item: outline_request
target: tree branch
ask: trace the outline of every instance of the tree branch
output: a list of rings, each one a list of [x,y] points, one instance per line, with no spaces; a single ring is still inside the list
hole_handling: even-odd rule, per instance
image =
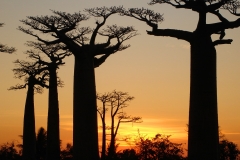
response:
[[[164,19],[163,20],[163,15],[162,15],[158,13],[154,13],[154,11],[148,9],[140,8],[142,9],[136,8],[130,8],[130,9],[126,11],[125,9],[121,14],[122,15],[123,15],[135,18],[136,19],[144,22],[148,25],[153,28],[153,30],[157,29],[158,27],[158,22],[162,22]]]
[[[9,47],[5,45],[1,44],[0,45],[0,52],[9,53],[11,54],[12,53],[16,51],[17,50],[13,47]]]
[[[93,31],[92,35],[90,39],[90,45],[94,45],[95,43],[96,37],[99,30],[105,23],[107,19],[108,18],[112,15],[117,13],[121,13],[123,9],[123,7],[122,6],[118,7],[114,7],[116,6],[108,8],[106,7],[98,7],[89,9],[85,9],[85,11],[89,14],[94,17],[100,18],[104,19],[101,22],[99,21],[96,22],[97,26],[96,27]]]
[[[153,31],[148,31],[146,32],[150,35],[159,36],[164,36],[171,37],[184,40],[189,42],[191,41],[192,33],[187,31],[178,30],[172,29],[158,29]]]
[[[222,44],[231,44],[233,40],[231,39],[223,39],[221,40],[217,40],[213,42],[213,45],[216,46]]]
[[[240,18],[237,19],[237,20],[229,22],[221,22],[209,24],[206,25],[206,30],[211,34],[215,34],[226,29],[231,29],[236,28],[240,26]]]

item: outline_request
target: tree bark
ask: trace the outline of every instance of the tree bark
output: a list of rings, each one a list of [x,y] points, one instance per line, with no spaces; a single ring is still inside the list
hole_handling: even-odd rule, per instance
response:
[[[114,119],[115,115],[111,114],[111,133],[110,137],[111,135],[110,142],[108,150],[108,155],[110,158],[114,158],[113,157],[115,153],[115,131],[114,133],[115,125],[115,120]],[[114,109],[112,108],[111,108],[112,110]]]
[[[81,160],[79,159],[90,160],[99,160],[98,136],[97,112],[96,97],[95,77],[94,68],[94,60],[93,56],[85,54],[86,55],[80,56],[75,54],[74,83],[74,87],[73,110],[73,156],[75,160]]]
[[[193,38],[191,42],[191,59],[190,92],[190,101],[189,120],[188,143],[188,160],[218,160],[219,158],[218,147],[219,143],[218,122],[217,99],[216,60],[216,51],[213,43],[210,36],[203,32],[194,31]]]
[[[56,68],[54,68],[49,70],[50,76],[49,82],[49,86],[48,111],[47,138],[47,160],[59,160],[60,158],[60,142],[59,123],[59,109],[58,96],[57,81],[57,77]]]
[[[36,141],[35,124],[34,105],[34,84],[33,84],[30,82],[29,81],[27,95],[25,105],[24,117],[23,128],[23,159],[26,160],[35,160],[36,158]]]
[[[106,156],[106,126],[105,119],[105,115],[106,109],[105,111],[105,106],[104,106],[103,110],[102,125],[103,125],[102,128],[103,126],[102,133],[102,147],[101,160],[105,160]]]

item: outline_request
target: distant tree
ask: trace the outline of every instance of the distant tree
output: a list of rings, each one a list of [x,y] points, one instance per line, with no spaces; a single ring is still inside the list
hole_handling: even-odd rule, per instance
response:
[[[0,43],[0,52],[11,53],[15,52],[17,50],[13,47],[9,47]],[[4,24],[5,23],[0,23],[0,27],[2,27]]]
[[[39,160],[44,160],[46,159],[47,145],[47,131],[42,127],[40,127],[37,133],[36,140],[36,159]]]
[[[181,160],[185,159],[183,156],[183,149],[182,144],[179,144],[171,142],[169,139],[170,135],[166,136],[159,134],[155,134],[157,135],[153,138],[152,139],[146,138],[143,136],[139,134],[138,138],[136,140],[136,147],[137,153],[139,157],[139,160]]]
[[[65,149],[61,150],[61,155],[60,153],[61,157],[60,155],[61,159],[62,160],[72,160],[73,158],[73,146],[69,143],[67,144]]]
[[[23,128],[23,159],[35,159],[36,157],[36,142],[35,125],[34,104],[34,92],[38,93],[42,93],[42,87],[46,87],[45,82],[46,84],[46,77],[48,74],[44,72],[45,69],[40,65],[36,63],[32,62],[28,62],[19,60],[16,60],[14,63],[16,64],[17,68],[13,69],[14,74],[16,78],[20,78],[18,79],[24,78],[24,84],[21,85],[19,84],[15,86],[10,87],[9,91],[10,90],[14,90],[23,89],[27,87],[28,87],[26,100],[25,105],[24,117]]]
[[[220,154],[220,160],[238,160],[236,159],[240,158],[240,151],[235,143],[231,142],[226,139],[222,139],[222,141],[221,139],[219,144]]]
[[[142,8],[140,9],[136,8],[132,8],[124,12],[123,14],[137,19],[146,23],[151,27],[151,31],[147,31],[147,34],[155,36],[163,36],[175,38],[189,42],[191,46],[191,54],[190,99],[189,124],[188,141],[188,152],[189,160],[219,159],[218,146],[219,142],[218,127],[217,100],[216,57],[216,51],[215,46],[222,44],[231,44],[232,39],[224,39],[225,35],[225,30],[237,28],[240,26],[240,17],[233,21],[231,21],[224,17],[225,12],[219,12],[222,10],[227,10],[234,16],[240,16],[238,12],[240,1],[238,0],[160,0],[150,0],[150,5],[161,4],[169,5],[177,9],[190,9],[195,15],[197,12],[198,18],[198,22],[195,30],[191,32],[187,31],[172,29],[162,29],[158,28],[158,22],[163,20],[162,15],[151,10]],[[213,23],[207,23],[207,16],[211,14],[220,20],[219,22]],[[212,41],[212,35],[216,34],[220,35],[218,39]],[[200,147],[202,151],[198,151]]]
[[[25,33],[35,37],[40,41],[46,45],[53,44],[60,44],[65,45],[65,49],[69,50],[73,54],[75,59],[74,76],[74,86],[73,119],[73,137],[74,159],[95,160],[99,159],[98,144],[97,118],[96,93],[94,68],[99,66],[112,54],[118,51],[121,51],[129,47],[129,45],[123,46],[123,42],[131,38],[137,34],[133,27],[120,27],[116,25],[108,26],[104,29],[100,30],[104,26],[107,19],[112,15],[120,12],[123,7],[96,7],[98,8],[86,9],[85,12],[89,15],[87,16],[79,12],[71,14],[58,11],[53,11],[54,15],[48,16],[30,16],[25,20],[20,21],[30,28],[19,27],[19,29]],[[88,17],[93,17],[99,19],[95,22],[96,27],[92,29],[88,27],[79,27],[80,22],[90,19]],[[33,32],[33,30],[41,32],[41,33],[51,35],[52,39],[51,41],[45,40]],[[99,35],[107,38],[106,42],[102,43],[95,42]],[[111,40],[115,39],[116,44],[111,44]]]
[[[13,141],[12,143],[5,143],[0,146],[0,159],[3,160],[20,160],[21,158],[16,148],[15,149],[15,145]]]
[[[137,157],[139,157],[137,153],[134,149],[126,149],[122,151],[119,151],[117,154],[117,158],[115,159],[120,160],[139,160],[139,158]]]
[[[58,95],[58,91],[57,87],[59,86],[62,87],[62,81],[58,78],[57,73],[57,69],[61,66],[65,64],[63,61],[64,57],[72,55],[67,51],[63,51],[62,48],[63,46],[59,44],[49,45],[45,45],[44,43],[36,42],[28,42],[27,45],[34,48],[36,50],[28,50],[27,53],[29,57],[41,65],[43,65],[46,69],[49,74],[49,82],[48,87],[49,91],[48,106],[48,111],[47,132],[48,130],[47,139],[47,154],[46,159],[60,159],[60,143],[59,122],[59,108]],[[43,55],[45,55],[49,58],[46,60],[42,59]]]
[[[139,117],[135,117],[127,115],[123,110],[124,108],[128,107],[128,103],[134,99],[134,97],[130,96],[127,92],[123,92],[114,90],[115,91],[109,92],[111,93],[99,94],[97,95],[97,99],[102,103],[102,107],[98,107],[98,112],[100,116],[102,123],[102,148],[101,159],[104,160],[106,156],[106,130],[109,128],[111,130],[110,137],[110,142],[108,150],[108,157],[112,158],[116,153],[116,137],[118,133],[118,129],[119,129],[121,123],[141,123],[143,118]],[[110,113],[111,123],[110,127],[106,127],[106,112],[107,112],[110,107]]]

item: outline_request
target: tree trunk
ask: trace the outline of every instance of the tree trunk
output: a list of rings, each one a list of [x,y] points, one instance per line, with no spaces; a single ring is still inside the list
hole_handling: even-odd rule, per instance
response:
[[[48,112],[47,132],[47,160],[59,160],[60,158],[60,142],[59,123],[59,109],[58,98],[57,81],[57,77],[56,68],[52,68],[54,69],[49,70],[50,74],[49,85]]]
[[[106,156],[106,128],[105,117],[105,113],[106,111],[104,107],[103,115],[104,113],[103,117],[104,116],[102,119],[102,126],[103,124],[102,128],[103,126],[102,133],[102,147],[101,160],[105,160]]]
[[[193,32],[194,36],[191,42],[191,64],[190,87],[190,100],[189,121],[188,144],[188,160],[219,160],[218,149],[219,141],[218,124],[217,101],[217,94],[216,71],[216,51],[214,47],[210,36],[203,32]]]
[[[111,136],[110,143],[108,151],[108,155],[110,158],[114,158],[113,157],[115,153],[115,133],[114,131],[115,127],[114,129],[115,125],[114,116],[112,116],[111,119]]]
[[[74,81],[73,114],[73,156],[75,160],[99,160],[98,136],[97,112],[96,97],[95,76],[94,69],[93,56],[88,55],[82,56],[75,55]]]
[[[36,141],[35,124],[34,105],[34,85],[29,82],[28,87],[27,95],[25,105],[24,119],[23,126],[23,159],[26,160],[34,160],[36,157]]]

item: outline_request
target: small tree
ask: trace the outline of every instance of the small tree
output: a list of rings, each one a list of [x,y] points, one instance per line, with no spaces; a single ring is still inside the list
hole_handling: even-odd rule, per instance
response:
[[[240,158],[240,150],[238,148],[237,144],[233,143],[234,142],[228,141],[228,140],[224,138],[225,139],[220,140],[219,146],[220,152],[220,160],[237,160],[237,158]]]
[[[14,142],[10,143],[5,143],[0,146],[0,159],[3,160],[19,160],[21,159],[20,155],[15,147],[15,146]]]
[[[15,52],[17,50],[13,47],[9,47],[0,43],[0,52],[11,53]],[[2,27],[4,24],[5,23],[0,23],[0,27]]]
[[[35,124],[34,103],[34,92],[38,93],[42,93],[42,87],[46,87],[45,83],[46,83],[47,79],[46,76],[49,75],[45,72],[45,68],[42,68],[42,66],[36,63],[32,62],[28,62],[17,60],[14,63],[16,64],[17,68],[13,69],[14,74],[16,78],[20,78],[18,79],[24,78],[24,84],[21,85],[19,84],[15,86],[10,87],[9,91],[10,90],[14,90],[23,89],[27,87],[28,87],[26,100],[25,105],[24,117],[23,126],[23,149],[22,156],[23,154],[23,159],[35,159],[36,157],[36,143]]]
[[[139,160],[139,157],[136,151],[137,150],[131,149],[124,149],[126,150],[119,151],[117,154],[117,159],[115,160]]]
[[[38,160],[42,160],[46,159],[47,145],[47,131],[42,127],[40,127],[37,133],[36,140],[36,159]]]
[[[73,158],[73,146],[69,143],[67,143],[66,148],[60,151],[62,152],[60,154],[61,160],[72,160]]]
[[[180,144],[174,143],[169,140],[170,135],[165,136],[161,134],[155,134],[157,135],[153,138],[152,139],[146,138],[143,136],[139,134],[137,139],[136,140],[136,148],[139,158],[139,160],[182,160],[184,159],[183,155],[183,151],[182,144]]]
[[[116,153],[116,138],[121,123],[141,123],[143,118],[139,117],[135,117],[127,115],[123,110],[124,108],[128,107],[128,103],[134,99],[134,97],[130,96],[127,92],[123,92],[114,90],[110,93],[106,93],[101,95],[99,94],[97,95],[97,99],[102,103],[102,107],[98,107],[98,112],[100,116],[102,123],[102,151],[101,159],[105,159],[106,145],[106,130],[109,128],[111,132],[110,135],[110,142],[108,150],[108,157],[112,158]],[[107,112],[110,107],[110,115],[111,123],[110,127],[106,127],[106,112]]]

